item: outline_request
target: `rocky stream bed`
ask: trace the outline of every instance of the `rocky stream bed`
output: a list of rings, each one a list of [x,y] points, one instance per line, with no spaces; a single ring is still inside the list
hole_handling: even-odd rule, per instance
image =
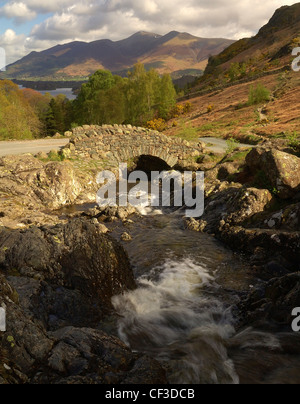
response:
[[[243,162],[227,161],[197,163],[195,169],[206,170],[206,207],[204,215],[197,219],[186,219],[180,211],[141,212],[134,209],[114,208],[100,209],[93,203],[96,187],[92,171],[84,171],[73,162],[45,162],[30,155],[3,157],[0,161],[0,307],[6,307],[8,329],[0,334],[0,384],[74,384],[205,383],[300,383],[300,335],[291,331],[292,310],[300,305],[300,159],[288,150],[280,150],[267,145],[252,150]]]

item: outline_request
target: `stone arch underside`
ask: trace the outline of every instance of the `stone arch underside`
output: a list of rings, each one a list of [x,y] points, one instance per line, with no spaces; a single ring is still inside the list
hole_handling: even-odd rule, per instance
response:
[[[159,159],[164,161],[170,168],[174,167],[178,162],[178,156],[174,154],[171,154],[161,148],[161,144],[156,146],[151,145],[149,146],[133,147],[128,150],[122,150],[113,153],[116,162],[123,163],[131,159],[138,158],[142,156],[148,156],[155,157]]]

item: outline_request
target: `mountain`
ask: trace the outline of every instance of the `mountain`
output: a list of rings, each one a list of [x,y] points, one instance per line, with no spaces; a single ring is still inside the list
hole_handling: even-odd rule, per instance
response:
[[[293,49],[300,46],[300,2],[290,6],[284,6],[276,10],[274,14],[268,23],[260,29],[257,35],[251,38],[244,38],[234,43],[228,47],[219,54],[210,58],[204,75],[196,87],[214,86],[225,83],[228,78],[229,71],[233,64],[243,66],[241,70],[242,75],[235,74],[231,70],[231,81],[245,77],[249,77],[270,72],[290,65],[293,59],[292,54]]]
[[[32,79],[39,78],[51,80],[85,78],[99,69],[104,69],[125,74],[129,68],[138,62],[144,63],[148,67],[154,67],[161,73],[167,72],[171,73],[188,69],[192,69],[200,72],[205,69],[209,56],[218,54],[235,41],[225,39],[211,39],[199,38],[186,33],[181,33],[174,31],[164,36],[146,32],[139,32],[126,39],[114,42],[106,39],[89,43],[81,42],[73,42],[63,45],[59,45],[41,52],[33,52],[16,62],[8,66],[6,73],[0,76],[15,79]]]

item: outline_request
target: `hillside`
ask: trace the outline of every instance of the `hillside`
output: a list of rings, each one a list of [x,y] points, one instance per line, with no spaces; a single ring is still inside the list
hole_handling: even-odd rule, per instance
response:
[[[199,38],[186,33],[181,33],[173,31],[164,36],[145,32],[139,32],[128,38],[120,41],[114,42],[110,40],[101,40],[89,43],[81,42],[74,42],[63,45],[58,45],[50,49],[40,52],[33,52],[20,60],[8,66],[6,73],[1,74],[1,78],[22,79],[33,79],[37,78],[58,80],[66,78],[71,79],[85,78],[99,69],[106,69],[113,72],[126,73],[128,69],[138,62],[144,63],[148,67],[154,67],[161,73],[182,71],[194,69],[200,73],[205,69],[209,56],[218,54],[234,42],[226,39],[211,39]]]
[[[221,52],[221,53],[210,58],[203,77],[197,82],[191,91],[212,87],[221,86],[238,80],[255,78],[260,75],[271,72],[283,67],[290,66],[293,59],[292,54],[292,50],[296,47],[300,46],[300,2],[292,6],[284,6],[276,10],[276,11],[268,23],[260,29],[257,35],[251,38],[245,38],[236,42]]]
[[[233,138],[244,143],[254,144],[264,142],[270,142],[291,147],[300,154],[299,109],[300,73],[292,70],[291,65],[293,60],[292,49],[300,46],[300,2],[290,7],[286,6],[278,9],[270,20],[258,33],[255,37],[238,41],[216,56],[211,58],[204,74],[191,89],[189,94],[182,98],[182,102],[190,100],[192,107],[192,112],[187,116],[169,122],[168,134],[180,136],[189,140],[212,136],[228,139]],[[254,89],[261,85],[269,94],[268,99],[255,103],[249,101],[250,88]]]

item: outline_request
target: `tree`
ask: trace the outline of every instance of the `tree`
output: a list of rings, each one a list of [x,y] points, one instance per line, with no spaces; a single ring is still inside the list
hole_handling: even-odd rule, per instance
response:
[[[167,119],[170,112],[175,106],[176,104],[176,91],[174,86],[170,75],[168,74],[164,74],[160,82],[159,90],[158,95],[158,108],[159,116],[164,119]]]
[[[77,98],[74,103],[74,112],[76,121],[82,124],[87,123],[99,123],[101,119],[100,118],[100,112],[97,103],[101,94],[115,86],[115,81],[114,77],[111,72],[103,70],[99,70],[90,77],[88,83],[83,84],[80,92]]]
[[[0,81],[0,135],[2,138],[15,139],[22,139],[31,138],[39,136],[41,128],[41,125],[37,115],[24,95],[17,85],[8,80]]]
[[[74,110],[74,119],[80,124],[119,124],[124,122],[136,125],[144,125],[148,121],[158,114],[164,118],[168,116],[169,111],[175,106],[176,94],[170,75],[165,75],[161,78],[155,70],[146,71],[144,65],[140,64],[135,64],[133,71],[129,72],[127,78],[123,78],[113,75],[107,71],[100,70],[90,77],[89,82],[83,85],[77,99],[73,102]]]

